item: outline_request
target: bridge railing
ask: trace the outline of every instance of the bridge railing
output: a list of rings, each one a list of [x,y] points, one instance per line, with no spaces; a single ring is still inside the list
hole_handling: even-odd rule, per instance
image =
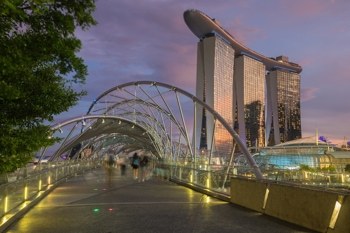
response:
[[[170,180],[181,184],[187,186],[204,193],[209,193],[214,196],[219,196],[224,199],[229,199],[230,195],[230,177],[232,174],[231,170],[227,175],[227,167],[223,166],[217,166],[213,167],[209,166],[195,166],[191,164],[185,165],[160,163],[156,165],[154,172],[156,176],[165,178]]]
[[[81,161],[52,162],[35,166],[29,166],[22,168],[11,174],[8,174],[8,181],[0,185],[0,227],[6,223],[13,215],[24,209],[36,201],[39,200],[54,187],[60,182],[67,178],[90,169],[95,168],[99,164],[95,161],[91,160]]]
[[[252,171],[238,166],[232,166],[228,169],[227,165],[217,165],[213,166],[203,165],[195,165],[190,163],[186,164],[165,162],[166,163],[158,163],[155,170],[156,175],[170,179],[183,185],[190,186],[197,189],[201,192],[205,191],[230,197],[231,193],[231,187],[230,183],[232,177],[241,177],[253,180],[256,179]],[[295,171],[275,169],[271,169],[263,172],[264,180],[271,183],[277,182],[292,187],[303,187],[314,188],[325,191],[329,191],[350,192],[350,181],[349,174],[324,172],[299,171]]]
[[[244,173],[227,170],[227,167],[215,167],[218,169],[190,165],[168,164],[157,164],[155,171],[156,175],[192,188],[200,192],[221,198],[230,202],[261,213],[319,232],[350,232],[350,225],[347,223],[350,216],[350,191],[342,186],[337,188],[301,182],[293,182],[289,180],[277,179],[272,180],[267,177],[263,180],[256,179],[248,172]]]

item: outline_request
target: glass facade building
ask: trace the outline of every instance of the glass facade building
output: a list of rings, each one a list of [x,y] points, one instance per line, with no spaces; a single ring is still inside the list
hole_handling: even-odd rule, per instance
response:
[[[273,70],[275,71],[270,71],[266,78],[267,82],[267,102],[268,100],[267,108],[266,133],[268,145],[273,145],[301,138],[301,127],[300,104],[300,75],[296,73],[282,70]]]
[[[262,62],[245,55],[239,55],[235,60],[235,68],[234,81],[235,85],[234,98],[234,102],[237,103],[234,119],[235,119],[235,128],[243,142],[245,142],[247,147],[261,147],[265,146],[265,114],[264,116],[265,108],[265,66]]]
[[[226,42],[219,37],[212,34],[198,42],[197,75],[196,96],[205,102],[221,115],[231,126],[233,123],[233,115],[232,111],[233,99],[233,84],[234,62],[234,49]],[[232,138],[224,127],[221,126],[220,123],[214,121],[213,117],[209,114],[206,114],[202,107],[198,107],[196,111],[197,121],[197,125],[203,126],[200,129],[198,126],[196,134],[202,138],[195,140],[200,143],[199,147],[207,149],[217,153],[226,152],[232,143]]]
[[[263,170],[273,168],[277,169],[298,170],[307,167],[318,170],[324,169],[325,170],[332,168],[338,172],[344,172],[346,165],[350,163],[350,150],[341,149],[317,139],[317,137],[311,136],[290,141],[273,146],[263,148],[255,157],[256,161]]]
[[[301,134],[300,109],[300,73],[303,69],[298,64],[289,62],[287,57],[281,56],[275,58],[267,57],[252,50],[239,42],[223,28],[216,20],[197,10],[191,9],[184,12],[184,19],[190,30],[200,39],[197,51],[197,72],[196,95],[220,114],[238,133],[242,143],[249,147],[262,147],[300,138]],[[227,132],[221,131],[220,125],[215,125],[214,120],[199,108],[196,111],[196,134],[195,142],[196,148],[205,149],[219,148],[227,142]]]

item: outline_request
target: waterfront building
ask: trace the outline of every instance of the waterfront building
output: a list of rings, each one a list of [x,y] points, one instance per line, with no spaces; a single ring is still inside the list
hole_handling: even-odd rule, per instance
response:
[[[232,107],[226,107],[233,105],[233,94],[232,96],[233,84],[234,56],[234,49],[221,38],[211,34],[198,42],[197,57],[197,75],[196,96],[213,108],[231,125],[233,124],[233,111]],[[196,120],[202,127],[197,127],[196,131],[197,139],[200,143],[200,148],[212,148],[213,151],[227,151],[231,143],[231,137],[227,131],[222,127],[214,126],[214,124],[221,124],[219,122],[215,123],[215,122],[211,114],[206,114],[202,107],[197,108]],[[214,136],[215,140],[211,140]]]
[[[234,103],[237,103],[234,119],[235,119],[235,127],[241,139],[245,142],[248,147],[261,147],[265,146],[265,114],[264,116],[265,108],[265,65],[261,62],[255,59],[245,55],[239,55],[235,60],[235,71],[234,76],[235,88],[233,93],[234,99]],[[233,106],[234,110],[235,106]]]
[[[204,101],[215,110],[230,124],[235,128],[243,142],[249,147],[263,147],[269,143],[274,144],[301,137],[300,110],[300,77],[301,67],[297,64],[288,61],[286,57],[269,58],[250,49],[239,42],[224,29],[220,25],[216,20],[197,10],[187,10],[184,14],[184,19],[190,30],[199,38],[197,54],[197,82],[196,91],[197,97]],[[197,137],[195,141],[197,147],[212,150],[221,145],[225,144],[225,134],[219,131],[219,127],[214,126],[213,119],[209,119],[199,107],[196,111],[196,126],[201,126],[194,129]],[[275,93],[265,93],[271,89],[273,89]],[[266,73],[269,73],[266,86]],[[289,113],[293,116],[284,116]],[[272,104],[278,107],[268,106]]]
[[[350,162],[350,151],[345,150],[328,143],[320,140],[314,136],[311,136],[290,141],[273,146],[261,149],[255,157],[256,160],[262,170],[269,170],[273,169],[280,170],[298,170],[307,168],[321,171],[321,170],[328,171],[334,171],[340,173],[345,172],[345,168]]]
[[[300,75],[296,73],[283,70],[273,70],[275,71],[270,71],[266,77],[267,83],[267,102],[268,100],[266,118],[266,134],[268,145],[273,145],[301,138],[301,130],[300,107]]]

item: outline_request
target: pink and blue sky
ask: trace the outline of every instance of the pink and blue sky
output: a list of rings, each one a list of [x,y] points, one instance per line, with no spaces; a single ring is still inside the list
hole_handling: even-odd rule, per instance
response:
[[[248,47],[268,57],[283,55],[288,56],[290,61],[300,64],[303,68],[301,83],[302,94],[301,101],[302,127],[303,137],[315,135],[316,129],[333,142],[342,144],[345,136],[349,142],[350,133],[350,1],[345,0],[202,0],[97,0],[95,15],[98,25],[86,31],[78,31],[77,35],[82,40],[83,46],[80,55],[88,65],[89,75],[84,87],[89,94],[80,100],[78,105],[57,117],[56,122],[72,117],[84,115],[95,97],[112,87],[126,82],[142,80],[154,80],[174,85],[194,94],[196,71],[196,45],[198,40],[187,27],[183,19],[183,12],[188,9],[197,9],[218,20],[228,32]]]

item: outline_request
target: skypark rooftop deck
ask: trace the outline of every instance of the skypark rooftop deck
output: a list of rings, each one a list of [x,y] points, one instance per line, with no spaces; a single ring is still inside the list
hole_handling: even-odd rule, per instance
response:
[[[211,18],[199,10],[192,9],[185,11],[184,15],[184,19],[187,25],[192,32],[200,39],[205,38],[208,34],[215,33],[224,39],[234,48],[236,53],[241,54],[245,54],[258,60],[263,62],[267,70],[278,69],[285,69],[294,72],[299,73],[303,70],[298,64],[286,61],[282,59],[276,59],[267,57],[247,47],[238,41],[219,24],[217,20]]]

